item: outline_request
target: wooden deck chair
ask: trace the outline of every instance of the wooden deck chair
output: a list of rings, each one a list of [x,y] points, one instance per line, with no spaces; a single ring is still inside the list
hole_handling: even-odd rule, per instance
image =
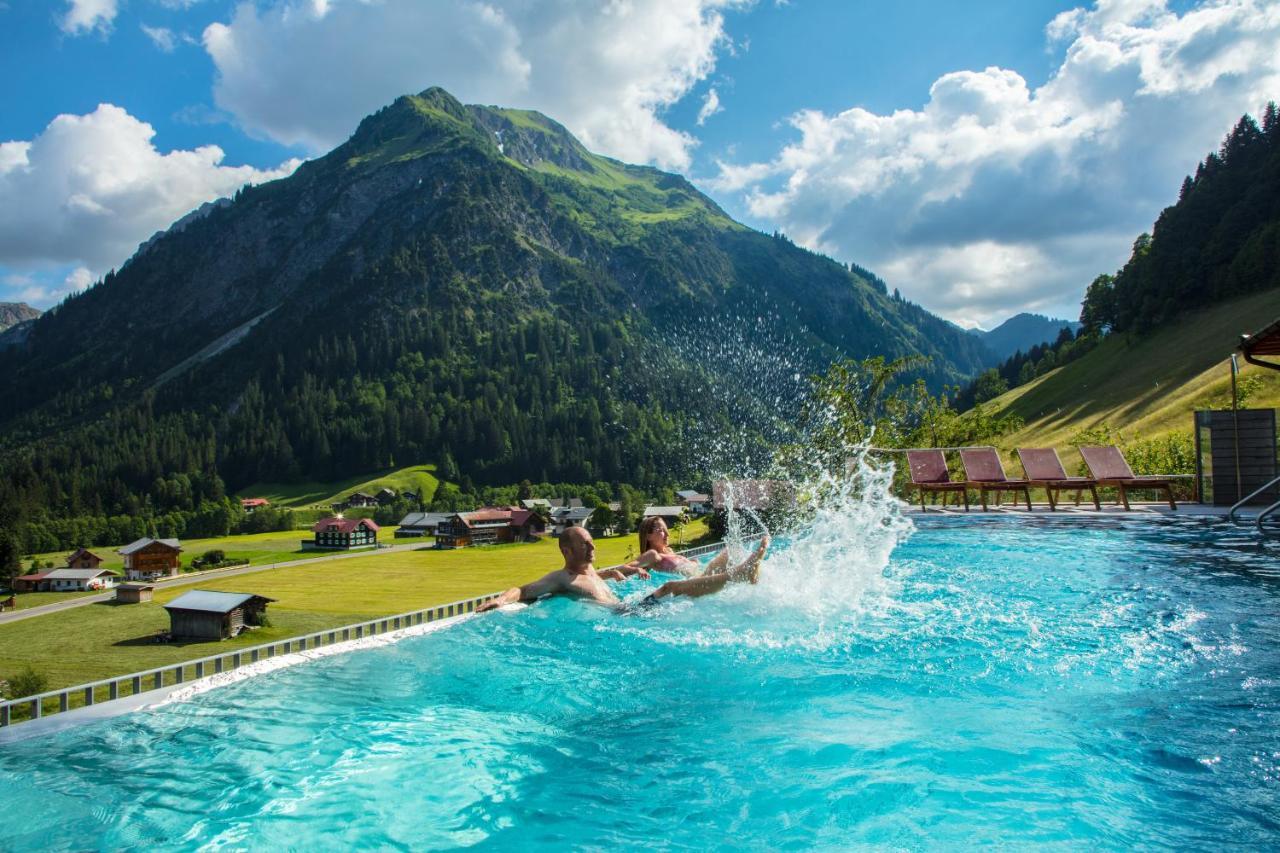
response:
[[[987,492],[992,491],[996,493],[996,504],[1000,504],[1002,493],[1006,491],[1023,493],[1028,511],[1032,510],[1028,482],[1024,480],[1010,480],[1006,475],[998,453],[994,448],[971,448],[960,450],[961,459],[966,475],[966,485],[979,491],[983,510],[987,511]]]
[[[1127,492],[1132,489],[1146,489],[1161,490],[1165,492],[1171,509],[1177,509],[1173,495],[1171,478],[1161,475],[1135,475],[1119,449],[1114,446],[1083,446],[1078,449],[1098,486],[1108,486],[1118,488],[1118,502],[1123,504],[1125,510],[1130,510]]]
[[[1056,450],[1052,448],[1018,448],[1017,452],[1028,481],[1032,487],[1044,488],[1048,497],[1051,510],[1056,512],[1056,504],[1061,491],[1075,491],[1075,505],[1079,506],[1082,491],[1086,489],[1091,493],[1096,510],[1100,510],[1100,503],[1097,491],[1097,483],[1093,478],[1067,475]]]
[[[943,450],[908,450],[907,454],[912,486],[919,491],[921,509],[925,511],[925,493],[942,493],[945,506],[947,493],[959,493],[963,498],[965,510],[969,512],[969,506],[966,483],[951,481]]]

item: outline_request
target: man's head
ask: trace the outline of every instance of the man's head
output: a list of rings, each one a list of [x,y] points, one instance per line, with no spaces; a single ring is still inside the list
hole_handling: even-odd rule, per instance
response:
[[[594,560],[595,548],[592,536],[585,528],[574,526],[565,529],[559,536],[559,546],[565,561],[565,568],[574,573],[584,573]]]

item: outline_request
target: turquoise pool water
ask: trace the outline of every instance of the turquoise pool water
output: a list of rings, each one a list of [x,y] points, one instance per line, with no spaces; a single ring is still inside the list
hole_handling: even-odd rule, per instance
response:
[[[953,848],[982,844],[1137,847],[1275,846],[1280,837],[1280,564],[1243,538],[1222,542],[1223,528],[1196,523],[1135,524],[1093,519],[1071,524],[1012,520],[926,521],[888,556],[868,549],[801,546],[775,552],[761,584],[628,617],[564,599],[477,618],[436,634],[295,667],[164,707],[0,747],[0,848],[322,849],[369,848],[846,848],[859,845]]]

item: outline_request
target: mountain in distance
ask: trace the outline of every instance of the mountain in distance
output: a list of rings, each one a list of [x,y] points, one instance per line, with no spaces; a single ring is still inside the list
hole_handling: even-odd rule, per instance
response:
[[[1070,328],[1073,334],[1079,329],[1081,324],[1075,321],[1052,319],[1043,315],[1023,312],[1011,317],[990,331],[971,329],[970,333],[981,341],[1002,361],[1020,351],[1025,352],[1035,345],[1055,341],[1063,328]]]
[[[253,483],[334,478],[413,462],[439,461],[445,474],[491,483],[540,480],[629,482],[645,488],[684,475],[693,463],[679,453],[691,436],[740,430],[777,411],[777,395],[764,380],[769,365],[742,363],[733,342],[739,338],[790,359],[797,376],[845,356],[929,354],[934,361],[920,373],[935,387],[977,374],[988,357],[979,341],[838,262],[738,224],[682,177],[592,154],[557,122],[535,112],[462,104],[439,88],[398,100],[362,121],[349,141],[283,179],[245,189],[152,238],[120,270],[41,316],[21,345],[0,350],[0,396],[11,402],[0,413],[0,503],[74,515],[188,509],[204,495]]]
[[[23,302],[12,303],[8,302],[0,302],[0,333],[20,323],[38,318],[42,312],[38,309],[34,308]]]

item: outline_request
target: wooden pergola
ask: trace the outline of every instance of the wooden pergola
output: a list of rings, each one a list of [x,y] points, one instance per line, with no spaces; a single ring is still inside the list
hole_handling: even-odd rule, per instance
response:
[[[1280,357],[1280,320],[1277,320],[1253,335],[1242,335],[1238,349],[1242,354],[1246,362],[1275,370],[1280,370],[1280,362],[1262,360],[1259,356]]]

